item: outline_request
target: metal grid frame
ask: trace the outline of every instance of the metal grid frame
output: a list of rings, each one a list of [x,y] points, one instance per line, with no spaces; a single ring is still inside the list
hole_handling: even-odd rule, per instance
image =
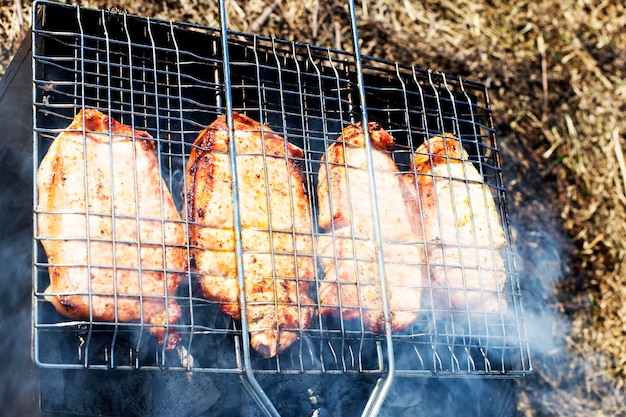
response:
[[[393,157],[401,170],[408,170],[409,158],[426,138],[452,131],[463,144],[495,198],[505,231],[508,247],[505,252],[508,279],[504,291],[512,313],[483,328],[459,326],[452,321],[436,320],[429,310],[408,330],[395,334],[388,325],[382,335],[341,324],[336,328],[319,318],[288,351],[274,359],[259,359],[250,350],[245,314],[240,325],[218,311],[214,303],[196,297],[191,279],[175,296],[186,315],[176,327],[183,337],[181,348],[172,353],[147,341],[145,323],[106,323],[62,319],[43,298],[48,264],[35,229],[34,242],[33,355],[38,366],[54,368],[131,369],[157,369],[240,374],[247,388],[267,415],[278,415],[253,376],[258,373],[337,373],[372,374],[382,376],[363,415],[376,414],[395,376],[474,376],[509,377],[531,373],[530,358],[506,207],[499,155],[487,90],[480,83],[360,55],[357,42],[352,53],[228,31],[224,3],[220,2],[222,27],[217,29],[133,16],[129,14],[36,1],[33,26],[34,122],[34,171],[56,135],[62,131],[80,108],[95,108],[156,138],[162,174],[180,209],[183,203],[180,191],[186,160],[197,133],[220,114],[227,114],[228,130],[233,134],[232,111],[242,112],[265,124],[306,152],[302,165],[310,197],[315,195],[316,175],[322,153],[348,123],[375,121],[380,123],[398,139]],[[354,3],[350,2],[354,40],[358,39]],[[311,200],[312,217],[317,218],[315,199]],[[365,141],[371,167],[371,145]],[[389,307],[384,301],[383,311],[388,319]]]

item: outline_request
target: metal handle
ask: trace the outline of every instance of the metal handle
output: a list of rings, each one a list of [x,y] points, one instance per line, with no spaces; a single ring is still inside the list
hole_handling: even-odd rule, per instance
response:
[[[234,135],[232,88],[230,73],[229,44],[228,39],[226,0],[219,0],[222,55],[224,92],[227,128],[229,139],[229,153],[232,181],[233,215],[235,238],[235,248],[238,284],[240,289],[239,298],[241,313],[241,340],[243,351],[243,372],[240,377],[245,388],[267,417],[280,417],[280,415],[255,377],[252,371],[252,365],[250,359],[250,336],[248,328],[247,305],[245,293],[245,277],[243,267],[243,252],[241,223],[236,156],[236,151]]]
[[[354,0],[348,0],[349,6],[356,72],[362,116],[362,123],[368,169],[369,183],[374,231],[381,289],[381,294],[388,294],[380,221],[380,216],[378,208],[378,199],[376,193],[376,188],[372,150],[369,132],[366,99],[366,92],[360,51],[356,12]],[[390,309],[388,296],[382,296],[382,302],[385,330],[385,338],[387,350],[387,372],[384,376],[379,378],[362,414],[363,417],[377,415],[393,383],[395,372],[395,365],[392,336],[392,327]]]

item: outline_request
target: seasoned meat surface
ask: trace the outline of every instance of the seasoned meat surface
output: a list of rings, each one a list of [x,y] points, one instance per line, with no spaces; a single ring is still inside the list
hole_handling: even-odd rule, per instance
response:
[[[313,241],[309,201],[302,172],[298,165],[303,156],[303,151],[276,134],[269,128],[244,115],[233,113],[242,251],[242,262],[251,346],[265,357],[273,357],[285,350],[297,339],[301,330],[308,328],[313,312],[313,303],[308,295],[310,284],[314,278]],[[219,303],[223,311],[236,319],[241,319],[240,292],[237,271],[235,224],[233,208],[233,178],[230,167],[229,140],[225,116],[220,116],[197,137],[187,165],[187,215],[189,222],[189,236],[193,257],[204,297]]]
[[[484,313],[505,313],[507,306],[501,292],[506,279],[504,260],[500,251],[506,248],[505,237],[491,192],[478,171],[470,161],[460,142],[449,134],[434,137],[424,143],[416,150],[413,165],[416,174],[410,176],[419,193],[424,221],[424,234],[427,245],[428,260],[437,309],[465,312],[470,318],[484,318]]]
[[[317,251],[325,276],[319,288],[322,314],[339,315],[345,320],[362,319],[364,328],[373,331],[381,331],[384,327],[380,270],[374,235],[374,219],[372,211],[367,157],[363,131],[361,125],[350,125],[344,129],[340,138],[328,148],[321,162],[318,178],[319,224],[326,232],[317,239]],[[393,330],[401,330],[410,325],[418,317],[422,295],[422,282],[425,266],[422,231],[419,216],[419,207],[388,151],[393,150],[395,139],[377,123],[369,123],[369,129],[378,205],[385,275]]]
[[[161,343],[165,340],[167,348],[173,348],[178,341],[178,334],[165,326],[177,323],[181,310],[173,297],[188,263],[185,247],[185,234],[183,224],[164,181],[160,177],[159,164],[155,154],[155,143],[148,133],[133,130],[96,110],[87,109],[77,114],[69,127],[57,136],[41,162],[37,175],[37,234],[48,257],[50,284],[46,291],[46,299],[51,302],[59,313],[74,319],[114,322],[128,322],[140,320],[152,326],[151,331]]]

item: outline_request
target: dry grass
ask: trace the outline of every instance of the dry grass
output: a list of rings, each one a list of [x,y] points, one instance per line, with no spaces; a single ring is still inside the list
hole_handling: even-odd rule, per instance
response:
[[[502,144],[506,145],[505,162],[519,174],[508,178],[513,215],[538,220],[530,229],[517,231],[519,251],[529,257],[523,261],[531,298],[545,301],[529,308],[531,312],[550,313],[554,318],[553,337],[558,339],[554,349],[536,353],[535,374],[521,383],[521,411],[527,416],[590,415],[626,415],[623,384],[626,378],[626,273],[626,161],[626,9],[622,0],[522,0],[514,2],[499,0],[363,0],[358,3],[359,25],[363,53],[420,67],[435,69],[488,83]],[[351,49],[347,2],[340,0],[252,0],[230,1],[229,26],[234,29],[325,46]],[[120,6],[133,13],[212,26],[218,25],[216,0],[188,0],[151,2],[128,0],[113,2],[91,0],[75,2],[90,7]],[[0,12],[0,71],[2,75],[30,19],[30,1],[23,0],[21,16],[13,1],[2,1]],[[549,277],[531,261],[543,252],[558,251],[554,276]]]

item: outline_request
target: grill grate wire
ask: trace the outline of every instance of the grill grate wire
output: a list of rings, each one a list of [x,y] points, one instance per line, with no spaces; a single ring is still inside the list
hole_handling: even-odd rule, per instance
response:
[[[416,322],[401,332],[392,331],[388,298],[383,296],[384,332],[371,332],[360,322],[314,317],[310,329],[298,329],[301,338],[284,353],[268,360],[251,351],[245,294],[240,292],[241,322],[220,313],[218,304],[199,297],[191,272],[174,297],[184,312],[178,324],[167,326],[181,334],[182,342],[177,351],[168,351],[151,340],[149,323],[113,321],[73,320],[62,318],[44,298],[50,264],[42,249],[35,212],[33,286],[33,356],[38,366],[62,369],[163,369],[199,372],[239,374],[253,398],[266,415],[279,415],[254,375],[266,373],[376,375],[380,378],[362,415],[376,415],[395,377],[421,376],[471,376],[512,377],[531,373],[531,368],[524,316],[506,205],[501,166],[487,90],[481,83],[360,55],[354,2],[349,0],[354,53],[228,31],[224,1],[220,3],[221,28],[215,29],[43,1],[35,2],[33,31],[34,99],[34,172],[56,136],[67,126],[80,109],[95,108],[132,127],[150,133],[156,145],[161,174],[179,211],[183,211],[186,163],[198,133],[219,115],[226,115],[228,131],[233,138],[233,111],[248,115],[305,151],[301,161],[314,225],[312,240],[322,234],[315,222],[319,213],[316,196],[317,176],[323,153],[349,123],[377,121],[398,140],[391,156],[401,171],[410,172],[410,159],[423,141],[448,131],[460,140],[495,201],[508,246],[504,251],[507,281],[501,292],[506,298],[509,313],[468,323],[443,308],[417,306],[422,313]],[[239,287],[244,287],[240,210],[237,186],[233,189]],[[365,131],[371,204],[375,220],[379,218],[371,144]],[[375,237],[382,294],[387,293],[380,222],[375,222]],[[234,141],[230,141],[231,169],[237,171]],[[322,271],[316,266],[317,278],[310,282],[315,289]],[[432,289],[424,288],[424,297],[433,297]],[[35,185],[35,208],[39,196]],[[90,298],[101,294],[89,291]]]

